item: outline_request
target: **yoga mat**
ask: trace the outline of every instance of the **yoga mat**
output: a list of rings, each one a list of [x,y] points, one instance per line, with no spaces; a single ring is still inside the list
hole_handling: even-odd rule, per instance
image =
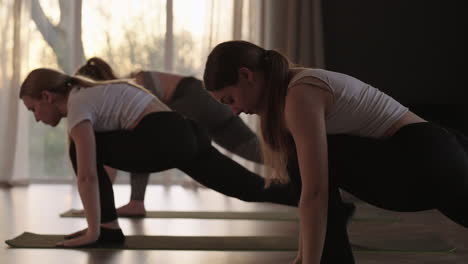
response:
[[[235,219],[258,220],[268,220],[291,221],[298,221],[298,216],[296,212],[237,212],[207,211],[147,211],[146,216],[142,216],[138,217],[130,216],[130,218],[181,218],[204,219]],[[84,217],[84,213],[75,213],[73,209],[60,214],[61,217]],[[127,216],[120,216],[123,217],[129,217]]]
[[[179,218],[202,219],[234,219],[257,220],[286,221],[298,221],[298,214],[296,211],[288,212],[267,212],[269,211],[261,212],[259,211],[255,212],[237,212],[207,211],[147,211],[146,216],[134,217],[136,216],[130,216],[130,218]],[[373,221],[392,222],[399,221],[400,218],[393,216],[382,214],[375,214],[371,213],[367,214],[358,212],[358,213],[353,219],[353,221]],[[77,209],[71,209],[59,215],[62,217],[84,217],[84,213],[76,213]],[[120,216],[124,218],[129,216]]]
[[[376,248],[383,249],[387,252],[414,253],[447,253],[455,251],[457,249],[444,239],[436,234],[426,233],[414,233],[410,234],[402,232],[394,232],[396,233],[384,235],[377,233],[371,235],[361,236],[351,236],[350,240],[356,245],[365,245],[362,251],[372,251],[372,248]]]
[[[239,250],[246,251],[293,251],[297,250],[297,237],[282,237],[260,236],[239,237],[207,236],[149,236],[135,235],[133,236],[127,236],[125,243],[121,245],[107,245],[97,246],[93,248],[134,249],[177,250],[226,250],[235,251]],[[405,253],[449,253],[456,249],[449,245],[443,240],[434,236],[429,236],[424,239],[409,239],[403,238],[398,241],[393,241],[392,245],[388,245],[384,248],[378,248],[369,246],[357,245],[353,245],[353,250],[359,252],[379,252],[386,253],[390,252]],[[46,235],[26,232],[13,239],[5,241],[9,246],[17,248],[55,248],[56,243],[63,240],[64,235]]]
[[[134,235],[132,236],[127,236],[124,245],[109,245],[95,248],[137,249],[182,250],[262,250],[292,251],[297,249],[297,237],[277,237],[259,236],[248,237],[198,236],[150,236]],[[63,240],[64,235],[45,235],[26,232],[13,239],[5,241],[10,247],[27,248],[55,248],[56,243]]]

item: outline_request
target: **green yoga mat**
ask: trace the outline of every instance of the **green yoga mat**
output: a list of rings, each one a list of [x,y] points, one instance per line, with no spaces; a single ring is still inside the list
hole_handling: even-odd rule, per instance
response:
[[[290,221],[294,221],[298,220],[298,216],[296,212],[237,212],[207,211],[148,211],[146,216],[140,216],[138,217],[132,216],[129,218],[181,218],[204,219],[235,219],[258,220],[269,220]],[[63,213],[59,215],[62,217],[84,217],[84,213],[75,213],[73,209]]]
[[[121,249],[187,250],[224,250],[235,251],[239,250],[244,251],[293,251],[297,250],[297,237],[280,237],[262,236],[236,237],[232,236],[228,237],[220,236],[148,236],[136,235],[127,237],[124,245],[108,245],[96,246],[92,248]],[[402,239],[399,241],[395,241],[383,248],[359,245],[353,245],[353,250],[359,252],[377,252],[418,253],[447,253],[455,250],[452,246],[448,245],[445,241],[437,237],[427,237],[424,239]],[[63,240],[64,235],[46,235],[26,232],[13,239],[5,241],[9,246],[16,248],[55,248],[56,243]]]
[[[137,217],[131,215],[130,218],[176,218],[199,219],[233,219],[256,220],[286,221],[298,221],[298,214],[296,211],[288,212],[277,212],[269,211],[260,212],[262,211],[252,212],[237,212],[207,211],[148,211],[146,215]],[[363,214],[364,215],[358,215],[352,219],[355,221],[373,221],[392,222],[399,221],[400,218],[383,214],[371,214],[367,215]],[[76,213],[77,209],[71,209],[59,215],[62,217],[84,217],[84,213]]]

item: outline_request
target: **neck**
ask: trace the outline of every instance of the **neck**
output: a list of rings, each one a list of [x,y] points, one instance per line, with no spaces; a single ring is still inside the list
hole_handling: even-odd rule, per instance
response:
[[[68,98],[68,94],[64,96],[63,97],[62,99],[57,101],[56,104],[55,104],[60,114],[64,117],[66,117],[68,112],[68,106],[67,108]]]

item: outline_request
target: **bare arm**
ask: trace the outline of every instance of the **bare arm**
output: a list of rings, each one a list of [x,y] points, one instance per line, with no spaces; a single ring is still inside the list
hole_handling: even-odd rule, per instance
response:
[[[295,142],[301,177],[302,183],[301,196],[299,204],[300,218],[300,225],[302,241],[302,257],[303,263],[312,264],[319,264],[321,259],[326,234],[328,203],[328,171],[327,150],[325,120],[325,110],[327,102],[331,94],[319,88],[301,84],[291,88],[286,100],[285,113],[286,124],[293,137]]]
[[[301,233],[299,233],[298,250],[297,256],[296,257],[291,264],[301,264],[302,262],[302,237]]]
[[[80,237],[62,242],[57,245],[63,246],[78,246],[88,244],[96,241],[100,234],[100,218],[101,218],[97,171],[96,166],[96,149],[94,133],[91,123],[88,121],[83,121],[71,129],[70,135],[76,146],[77,156],[77,184],[80,197],[82,201],[88,226],[86,233]]]

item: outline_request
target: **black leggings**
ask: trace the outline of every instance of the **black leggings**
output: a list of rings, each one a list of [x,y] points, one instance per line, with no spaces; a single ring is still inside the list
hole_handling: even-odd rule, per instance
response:
[[[366,202],[381,208],[397,211],[410,212],[432,209],[436,209],[455,222],[468,228],[468,139],[459,133],[430,123],[417,123],[408,125],[402,128],[393,136],[387,139],[374,139],[343,135],[331,135],[327,138],[329,161],[329,208],[326,240],[321,263],[341,263],[345,264],[354,263],[353,257],[347,234],[344,210],[338,189],[341,188]],[[299,192],[301,183],[297,162],[291,158],[288,168],[293,183]]]
[[[261,156],[258,138],[254,132],[243,122],[241,118],[233,114],[230,108],[216,101],[203,87],[203,83],[198,79],[191,77],[185,77],[180,80],[168,105],[171,109],[184,116],[194,121],[206,130],[211,138],[219,145],[225,149],[246,159],[254,162],[261,163]],[[143,201],[145,196],[146,186],[150,175],[147,173],[131,173],[130,177],[131,189],[131,201]],[[153,74],[145,71],[144,78],[145,87],[149,89],[161,99],[159,88],[161,88],[157,78],[153,78]]]
[[[103,166],[107,165],[120,170],[141,173],[152,173],[174,168],[178,168],[203,185],[226,195],[246,201],[257,202],[269,202],[297,206],[299,196],[290,186],[276,185],[268,189],[264,188],[264,179],[260,176],[251,172],[221,153],[211,145],[210,140],[205,131],[192,121],[183,117],[179,114],[174,112],[158,112],[146,115],[133,131],[119,131],[96,133],[97,169],[98,175],[101,206],[101,223],[112,221],[117,218],[112,187],[110,180]],[[70,156],[75,172],[77,172],[76,151],[72,141],[70,147]]]

